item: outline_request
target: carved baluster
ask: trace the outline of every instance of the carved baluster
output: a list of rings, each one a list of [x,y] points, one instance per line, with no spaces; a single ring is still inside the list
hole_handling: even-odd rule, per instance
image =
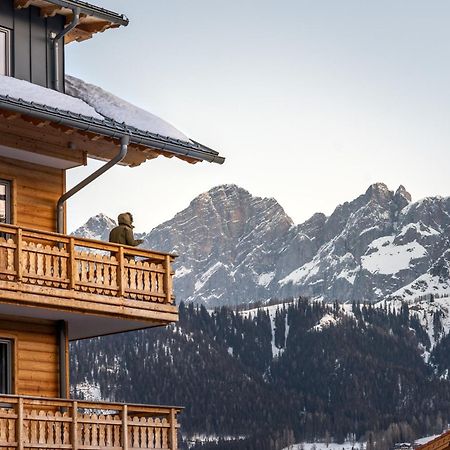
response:
[[[161,424],[162,422],[161,437],[161,448],[165,448],[163,449],[169,448],[168,430],[168,426],[169,424],[166,418],[163,418]]]
[[[148,432],[148,448],[151,449],[155,448],[155,441],[154,424],[154,420],[151,418],[148,419],[148,424],[151,425],[147,428]]]
[[[155,421],[155,449],[161,449],[161,420],[158,418],[156,418]]]
[[[98,426],[99,428],[98,421],[98,417],[95,413],[90,417],[93,421],[93,423],[91,423],[91,446],[96,447],[99,445],[98,440],[98,430],[99,432]]]
[[[104,415],[100,415],[99,418],[99,422],[98,429],[99,427],[98,438],[98,444],[102,449],[103,447],[104,449],[106,440],[105,439],[105,426],[107,426],[103,423],[101,422],[105,422],[105,417]]]
[[[140,430],[139,423],[140,421],[138,417],[133,417],[132,422],[132,433],[131,447],[134,448],[138,448],[140,447],[139,438]]]
[[[55,421],[54,430],[55,436],[54,443],[57,445],[62,444],[62,423],[58,419],[62,417],[61,413],[58,410],[55,414]]]
[[[47,436],[46,443],[50,445],[53,445],[55,440],[54,435],[54,431],[55,421],[53,420],[49,421],[48,420],[46,424],[47,425],[46,429],[47,427],[46,433],[47,431]],[[49,411],[47,415],[49,417],[53,417],[54,415],[52,411]]]
[[[136,290],[136,272],[137,274],[135,267],[136,264],[134,260],[130,260],[128,263],[129,269],[129,287],[130,291]],[[135,298],[137,294],[133,293],[129,293],[129,297],[131,298]]]
[[[147,423],[147,419],[143,416],[140,420],[140,424],[139,428],[140,434],[140,448],[145,448],[145,449],[149,448],[148,444],[147,443],[147,429],[146,425]]]
[[[86,255],[87,254],[83,252],[81,253],[80,254],[80,261],[79,259],[80,267],[80,281],[82,285],[86,283],[88,281],[87,274],[87,263],[84,259],[84,258]],[[86,290],[84,289],[86,288],[82,287],[83,290]]]
[[[27,251],[29,262],[28,271],[27,269],[25,273],[29,272],[28,273],[28,275],[31,276],[36,275],[36,259],[37,257],[34,243],[29,243],[27,246]]]
[[[39,243],[39,244],[36,245],[37,255],[37,262],[36,273],[38,277],[37,282],[39,284],[43,284],[43,280],[42,278],[44,275],[44,262],[43,245]]]
[[[8,419],[8,443],[11,443],[16,442],[16,419],[10,418],[12,419]],[[9,416],[14,414],[14,410],[9,408],[8,412]]]
[[[135,265],[136,267],[135,272],[136,270],[136,287],[137,291],[138,291],[136,296],[138,299],[142,299],[142,295],[141,294],[143,290],[143,277],[142,262],[138,261],[137,261]]]
[[[118,282],[117,267],[114,263],[118,262],[117,261],[115,257],[111,257],[110,273],[110,284],[112,288],[117,288],[118,286]]]
[[[0,441],[1,443],[5,443],[8,442],[8,438],[7,433],[8,428],[7,421],[9,419],[4,418],[0,418]],[[4,412],[7,410],[2,408],[0,411],[3,413]]]
[[[154,263],[150,263],[150,271],[151,269],[150,276],[150,291],[153,292],[157,292],[157,275],[155,271],[156,266]]]
[[[114,442],[113,446],[116,447],[120,447],[122,446],[121,441],[121,421],[120,417],[116,415],[114,418],[115,422],[117,422],[117,425],[114,425],[114,431],[113,442]]]
[[[30,443],[33,444],[37,444],[38,442],[38,423],[36,419],[37,414],[35,410],[32,410],[30,414]]]
[[[83,425],[83,445],[86,446],[91,446],[91,424],[84,422]],[[83,419],[89,419],[89,415],[83,414]]]
[[[64,422],[62,426],[63,430],[62,429],[63,435],[62,433],[63,444],[69,444],[70,442],[70,434],[69,430],[70,426],[68,422]],[[65,418],[69,418],[69,414],[68,412],[64,412],[62,416]]]
[[[44,444],[46,443],[45,428],[45,421],[39,420],[38,423],[38,443],[40,444]],[[41,410],[38,415],[40,417],[45,417],[45,412]]]
[[[151,283],[150,266],[148,262],[144,262],[143,267],[143,290],[146,296],[148,296],[151,291]]]
[[[114,446],[113,439],[113,425],[109,423],[106,425],[105,434],[105,445],[106,447],[110,447]],[[107,415],[106,417],[106,421],[111,421],[112,419],[111,415]]]

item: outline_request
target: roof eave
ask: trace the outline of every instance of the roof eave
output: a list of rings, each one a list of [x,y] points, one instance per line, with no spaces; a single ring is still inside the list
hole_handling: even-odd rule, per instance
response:
[[[79,8],[81,12],[87,15],[95,17],[112,23],[121,26],[127,26],[129,22],[128,18],[124,15],[113,12],[82,1],[74,0],[45,0],[48,2],[62,7],[71,9],[75,8]]]
[[[10,98],[6,99],[0,97],[0,108],[39,119],[50,121],[58,125],[65,126],[87,132],[95,133],[101,135],[114,139],[119,139],[125,135],[129,135],[131,143],[142,145],[154,149],[172,153],[175,156],[187,157],[200,161],[207,161],[212,163],[223,164],[225,159],[216,152],[207,150],[207,148],[200,145],[196,148],[189,146],[188,142],[180,141],[176,143],[168,140],[151,137],[131,127],[128,127],[124,124],[111,124],[101,121],[88,118],[80,115],[70,114],[70,115],[60,111],[53,111],[48,108],[37,109],[36,107],[22,103],[15,99]]]

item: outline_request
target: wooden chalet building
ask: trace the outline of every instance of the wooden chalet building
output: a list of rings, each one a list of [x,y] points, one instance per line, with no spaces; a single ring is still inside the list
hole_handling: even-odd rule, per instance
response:
[[[68,343],[73,340],[169,324],[179,319],[172,289],[172,267],[173,255],[66,235],[65,201],[115,164],[137,166],[160,155],[179,158],[190,163],[202,161],[223,163],[218,153],[188,138],[163,121],[131,105],[114,108],[116,97],[81,81],[64,76],[64,45],[75,41],[80,42],[108,29],[128,25],[128,20],[124,16],[78,0],[0,0],[0,448],[11,449],[177,449],[178,407],[77,401],[69,399]],[[88,158],[102,159],[106,164],[83,182],[66,193],[66,170],[87,164]],[[146,113],[151,120],[146,128]]]
[[[440,435],[424,444],[417,447],[416,446],[416,450],[450,450],[450,431],[446,431]]]

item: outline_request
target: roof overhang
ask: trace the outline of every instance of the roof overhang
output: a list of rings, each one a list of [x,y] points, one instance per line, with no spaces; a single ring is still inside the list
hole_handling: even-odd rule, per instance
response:
[[[130,143],[127,157],[122,161],[123,165],[134,167],[162,155],[169,158],[176,157],[190,163],[205,161],[222,164],[225,160],[217,152],[193,141],[185,142],[146,132],[112,121],[94,119],[34,103],[30,103],[0,95],[0,116],[4,117],[0,122],[0,144],[6,146],[53,156],[58,155],[63,159],[67,158],[71,160],[71,164],[78,165],[85,163],[87,157],[106,161],[111,159],[117,152],[117,147],[120,143],[120,139],[125,135],[130,135]]]
[[[32,6],[39,8],[43,18],[52,17],[56,15],[63,15],[66,19],[66,24],[72,21],[74,7],[80,9],[80,21],[78,25],[65,36],[65,44],[75,41],[82,41],[91,38],[95,33],[104,31],[111,28],[116,28],[122,26],[127,26],[129,22],[125,16],[105,9],[79,0],[15,0],[14,4],[16,8],[20,9]]]

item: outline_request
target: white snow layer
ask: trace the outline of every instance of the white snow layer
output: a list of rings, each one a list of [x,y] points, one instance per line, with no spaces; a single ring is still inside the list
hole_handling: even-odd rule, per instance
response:
[[[368,252],[370,253],[361,257],[361,261],[362,267],[372,273],[376,273],[389,275],[398,273],[400,270],[409,268],[412,261],[420,258],[426,256],[427,252],[425,248],[415,241],[404,245],[394,245],[394,236],[386,236],[375,240],[370,244]]]
[[[94,108],[78,98],[73,97],[26,81],[7,76],[0,75],[0,94],[11,97],[18,100],[20,99],[28,102],[32,102],[70,112],[83,115],[102,120],[104,119]]]
[[[275,276],[275,272],[273,271],[274,272],[269,272],[260,274],[257,281],[258,285],[265,287],[267,287],[273,279]]]
[[[328,443],[322,442],[317,442],[313,443],[307,442],[298,444],[294,444],[287,447],[282,450],[365,450],[366,446],[366,443],[351,442],[347,441],[341,444],[332,442]]]
[[[170,124],[158,117],[98,87],[71,76],[66,76],[66,92],[72,96],[82,100],[92,107],[103,116],[139,129],[171,138],[189,142],[189,138]]]
[[[183,141],[190,142],[189,138],[166,121],[98,87],[71,76],[66,76],[66,94],[59,92],[22,80],[11,77],[0,75],[0,94],[16,99],[56,108],[60,110],[101,120],[108,118],[140,130]]]

